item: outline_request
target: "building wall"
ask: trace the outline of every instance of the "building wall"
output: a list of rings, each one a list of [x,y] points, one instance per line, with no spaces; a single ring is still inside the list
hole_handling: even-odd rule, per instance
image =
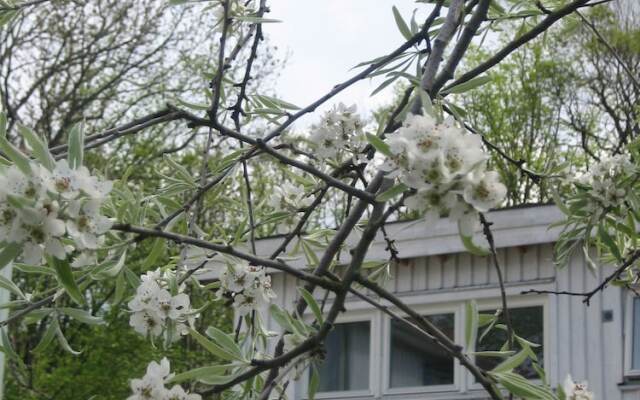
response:
[[[545,367],[552,385],[560,384],[570,372],[576,381],[587,380],[597,399],[616,400],[640,399],[640,388],[622,384],[624,375],[624,339],[626,295],[620,288],[610,287],[604,292],[593,297],[589,306],[583,304],[582,297],[547,295],[521,295],[522,290],[531,289],[580,292],[591,290],[607,275],[608,270],[592,271],[588,269],[582,254],[575,255],[567,268],[557,270],[552,261],[552,244],[538,244],[527,246],[503,248],[498,251],[511,304],[516,305],[523,302],[538,301],[545,304]],[[390,268],[392,277],[385,286],[408,303],[417,307],[445,305],[477,298],[479,306],[497,303],[499,295],[497,275],[488,258],[474,256],[464,253],[457,253],[407,259]],[[296,301],[298,281],[290,276],[274,274],[273,283],[279,305],[288,308]],[[457,399],[478,398],[479,394],[467,380],[458,393],[425,394],[393,396],[376,393],[369,397],[386,398]],[[349,313],[366,310],[371,307],[357,298],[350,297],[346,306]],[[267,318],[270,329],[277,331],[279,327]],[[317,290],[314,294],[320,301],[324,295]],[[606,311],[611,317],[604,321],[603,316]]]

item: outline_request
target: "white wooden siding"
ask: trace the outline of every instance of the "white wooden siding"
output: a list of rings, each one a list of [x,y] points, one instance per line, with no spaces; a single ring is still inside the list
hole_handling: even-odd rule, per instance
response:
[[[581,297],[546,295],[536,297],[546,304],[546,317],[547,347],[545,361],[548,377],[553,385],[563,382],[569,372],[576,381],[587,380],[598,400],[621,400],[640,399],[640,388],[622,385],[624,372],[623,364],[624,344],[624,294],[620,288],[610,287],[604,292],[593,297],[590,306],[583,305]],[[477,298],[481,301],[494,301],[499,297],[497,274],[488,259],[463,253],[453,253],[406,259],[391,267],[392,279],[385,286],[408,303],[418,306],[451,304]],[[521,291],[531,288],[561,291],[581,292],[591,290],[609,272],[600,270],[594,273],[588,269],[581,253],[574,256],[567,268],[557,270],[552,261],[552,243],[502,248],[498,250],[508,294],[514,302],[533,297],[520,295]],[[297,286],[302,284],[295,279],[278,273],[273,275],[273,286],[278,295],[277,304],[290,309],[297,297]],[[459,399],[478,398],[479,392],[474,389],[467,380],[457,393],[426,393],[402,397],[421,399]],[[356,297],[349,296],[346,306],[348,311],[365,310],[371,307]],[[399,398],[374,390],[371,398]],[[602,322],[603,311],[613,311],[613,321]],[[318,290],[313,295],[321,301],[323,293]],[[269,322],[269,329],[279,330],[275,323]],[[293,398],[301,398],[292,393]]]

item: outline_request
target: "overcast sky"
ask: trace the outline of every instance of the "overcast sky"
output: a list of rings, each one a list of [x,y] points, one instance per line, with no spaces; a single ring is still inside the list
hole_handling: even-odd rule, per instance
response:
[[[278,46],[278,52],[281,57],[288,55],[288,60],[276,83],[276,91],[281,98],[302,107],[312,102],[335,86],[361,70],[349,70],[359,63],[389,53],[405,41],[395,25],[391,9],[395,4],[408,23],[414,9],[418,8],[418,16],[424,18],[431,6],[407,0],[269,0],[271,12],[267,17],[282,20],[282,23],[266,24],[264,28],[272,45]],[[378,78],[373,80],[364,80],[341,93],[328,103],[329,105],[342,101],[348,105],[355,103],[361,111],[368,115],[372,109],[389,102],[392,93],[390,88],[372,97],[368,96],[384,79]],[[317,118],[313,116],[300,121],[298,127],[306,126]]]

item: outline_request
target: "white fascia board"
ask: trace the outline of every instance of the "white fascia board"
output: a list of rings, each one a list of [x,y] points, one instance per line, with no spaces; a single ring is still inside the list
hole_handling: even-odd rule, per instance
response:
[[[553,205],[527,207],[497,210],[485,214],[488,221],[493,222],[492,229],[496,246],[500,248],[531,245],[554,242],[558,238],[561,228],[548,229],[550,224],[562,220],[563,215],[559,209]],[[444,254],[457,253],[465,251],[458,234],[457,225],[445,218],[429,224],[422,220],[390,223],[385,226],[390,239],[394,241],[400,258],[404,259]],[[387,260],[389,256],[382,233],[379,233],[370,247],[366,261]],[[276,237],[256,241],[256,252],[258,256],[267,257],[281,244],[283,237]],[[209,264],[212,269],[198,276],[202,279],[212,279],[218,276],[215,266],[223,266],[222,257],[215,257]],[[302,269],[307,267],[304,255],[300,253],[294,261],[287,258],[286,262],[291,266]],[[355,246],[361,234],[357,229],[346,239],[347,246]],[[350,260],[349,251],[342,251],[340,261],[346,263]],[[288,247],[289,252],[297,241],[293,240]],[[249,251],[245,246],[238,246],[238,250]],[[320,250],[317,256],[321,256]]]

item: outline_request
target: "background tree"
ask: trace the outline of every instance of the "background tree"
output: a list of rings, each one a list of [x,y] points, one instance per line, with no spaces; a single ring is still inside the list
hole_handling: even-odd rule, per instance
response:
[[[472,89],[482,90],[498,64],[580,9],[603,6],[600,0],[551,1],[532,9],[522,1],[436,1],[425,21],[406,20],[394,8],[394,17],[405,42],[396,49],[360,66],[361,70],[303,109],[269,94],[255,82],[255,66],[265,62],[260,52],[268,8],[266,2],[224,0],[203,2],[172,1],[183,13],[187,6],[205,15],[219,45],[201,65],[209,80],[204,92],[161,105],[153,101],[136,103],[145,112],[135,120],[86,136],[80,128],[63,129],[64,124],[73,122],[84,94],[71,95],[58,122],[47,123],[37,111],[31,125],[43,131],[39,135],[27,128],[14,130],[21,109],[10,100],[17,95],[6,88],[8,123],[0,122],[2,208],[1,266],[16,261],[16,280],[28,293],[8,282],[3,282],[14,294],[10,316],[0,326],[13,326],[12,340],[2,340],[19,384],[38,394],[24,357],[34,343],[16,343],[17,336],[40,337],[36,354],[57,340],[57,346],[73,354],[71,319],[95,326],[119,311],[128,314],[131,327],[165,348],[196,342],[210,353],[202,365],[170,379],[168,363],[150,363],[144,378],[131,381],[133,399],[188,390],[207,397],[266,399],[287,387],[289,369],[319,363],[323,343],[343,309],[346,296],[362,286],[375,295],[367,298],[382,311],[398,317],[376,301],[383,298],[408,315],[398,320],[465,366],[492,399],[504,399],[503,390],[520,397],[563,398],[545,383],[530,382],[510,370],[529,360],[532,351],[510,327],[505,287],[500,286],[506,331],[502,352],[510,371],[485,369],[472,360],[469,343],[459,345],[417,312],[378,284],[379,273],[362,267],[370,244],[380,230],[388,241],[390,261],[397,257],[383,227],[390,217],[406,210],[432,218],[447,216],[458,223],[461,240],[470,252],[488,257],[501,275],[490,223],[482,213],[503,203],[507,190],[486,164],[481,142],[503,161],[493,163],[507,174],[509,165],[532,182],[511,182],[510,203],[547,198],[545,187],[532,186],[555,176],[552,157],[538,161],[536,155],[565,139],[549,123],[557,125],[562,113],[553,109],[567,87],[555,88],[551,74],[567,66],[540,62],[540,52],[533,48],[533,63],[541,75],[530,82],[522,78],[495,83],[511,89],[511,84],[537,96],[496,104],[505,114],[494,120],[475,112],[468,120],[463,99]],[[569,180],[563,193],[568,204],[557,201],[567,215],[567,227],[558,245],[559,263],[581,242],[597,246],[603,260],[615,261],[618,267],[596,290],[632,271],[640,253],[634,248],[637,220],[637,148],[623,145],[625,155],[598,163],[597,172],[579,181]],[[297,119],[311,113],[345,88],[373,75],[386,75],[385,86],[401,78],[409,85],[396,105],[368,127],[353,110],[339,105],[323,115],[306,141],[286,134]],[[268,305],[273,295],[265,268],[277,269],[305,282],[293,312],[269,306],[281,329],[271,353],[270,336],[257,312]],[[499,132],[510,120],[532,137],[512,156],[489,136],[472,136],[474,120]],[[135,154],[132,139],[141,140],[162,126],[169,130],[180,127],[188,136],[178,147]],[[456,73],[477,34],[489,29],[510,31],[509,41],[469,59],[463,74]],[[119,179],[113,186],[83,169],[84,152],[99,147],[124,153],[112,166],[101,153],[90,155],[106,176]],[[277,250],[269,256],[257,255],[255,239],[276,232],[285,220],[291,226]],[[227,325],[206,326],[214,321],[212,289],[218,303],[234,309],[239,318],[233,331]],[[56,83],[46,92],[36,92],[36,104],[65,101],[66,85]],[[293,269],[284,257],[294,246],[302,251],[309,268]],[[311,293],[335,293],[324,314]],[[218,281],[203,286],[195,277],[216,270]],[[9,5],[28,20],[27,10],[42,2]],[[345,240],[355,230],[361,230],[357,243],[347,253]],[[73,76],[84,73],[101,75],[86,65],[72,65]],[[471,301],[467,312],[475,333],[479,315]],[[81,34],[92,35],[92,18],[83,17]],[[524,58],[504,67],[509,75],[529,60]],[[26,155],[7,140],[6,135],[17,143],[24,140]],[[128,164],[135,160],[147,163],[142,171]],[[4,19],[12,30],[25,21]],[[486,247],[475,243],[480,229],[484,235]],[[307,307],[314,313],[313,322],[302,318]],[[96,110],[89,107],[81,115],[90,120]],[[79,3],[84,13],[93,10],[91,3]],[[591,242],[591,231],[597,227],[599,237]],[[117,89],[128,93],[130,81]],[[124,121],[134,116],[123,110]],[[18,235],[7,234],[8,224]],[[164,153],[164,163],[153,162]],[[186,381],[185,386],[164,387]],[[57,106],[48,115],[59,115]]]

